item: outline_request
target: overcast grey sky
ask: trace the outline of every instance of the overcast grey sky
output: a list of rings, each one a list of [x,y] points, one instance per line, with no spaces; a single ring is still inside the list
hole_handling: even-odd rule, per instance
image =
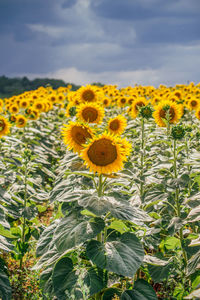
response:
[[[105,84],[116,84],[123,86],[138,84],[157,86],[161,83],[168,85],[173,85],[190,81],[200,82],[200,0],[0,0],[0,75],[5,75],[9,77],[18,76],[28,76],[29,78],[44,77],[58,78],[70,82],[83,85],[94,82],[101,82]]]

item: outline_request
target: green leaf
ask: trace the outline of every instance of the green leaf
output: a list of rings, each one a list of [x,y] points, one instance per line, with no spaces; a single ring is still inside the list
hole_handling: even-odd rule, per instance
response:
[[[57,248],[59,252],[64,252],[67,250],[79,245],[88,240],[95,237],[99,233],[102,231],[105,225],[103,220],[101,218],[85,219],[86,218],[81,219],[81,215],[78,220],[75,215],[71,214],[71,215],[64,218],[61,221],[58,225],[55,231],[52,242],[55,243]]]
[[[180,240],[174,237],[168,237],[160,243],[160,249],[164,251],[167,250],[174,250],[182,247],[181,246]]]
[[[88,243],[86,251],[87,255],[98,267],[107,269],[107,270],[115,273],[121,275],[131,277],[135,274],[137,270],[140,266],[143,260],[144,255],[144,251],[140,242],[136,236],[132,233],[123,233],[120,237],[110,241],[103,244],[97,241],[91,241]]]
[[[186,299],[199,299],[200,297],[200,288],[199,288],[195,290],[187,296],[183,298]]]
[[[67,290],[71,290],[74,286],[76,283],[78,277],[75,275],[75,271],[73,269],[73,264],[71,259],[67,257],[62,257],[56,264],[53,271],[52,277],[54,292],[59,295],[60,293],[64,293],[66,289]]]
[[[113,299],[115,295],[120,296],[121,294],[120,290],[116,288],[110,288],[106,290],[103,295],[103,300],[111,300]]]
[[[98,269],[98,268],[93,267],[88,270],[84,279],[84,281],[90,289],[90,296],[91,296],[99,292],[105,287],[106,287],[107,283],[104,277],[104,273],[102,269]]]
[[[50,246],[50,242],[52,241],[53,235],[54,232],[57,225],[57,224],[58,223],[54,222],[43,231],[41,235],[37,244],[36,255],[36,256],[40,256],[46,253],[48,250]]]
[[[2,300],[11,300],[12,292],[9,280],[6,274],[0,269],[0,295],[2,298]]]
[[[123,221],[118,220],[114,220],[116,221],[111,222],[110,226],[108,228],[114,229],[120,232],[121,234],[125,232],[129,231],[129,228],[125,225]]]
[[[189,259],[187,269],[187,274],[190,275],[195,272],[199,269],[200,269],[200,251],[199,251]]]
[[[168,264],[164,266],[158,266],[152,265],[148,265],[148,269],[151,276],[154,282],[157,283],[161,281],[163,281],[163,280],[168,278],[171,266],[170,262],[169,264]]]
[[[140,279],[135,282],[134,287],[132,290],[127,290],[122,294],[121,299],[122,300],[154,300],[158,299],[154,290],[150,284],[144,280],[142,279]]]

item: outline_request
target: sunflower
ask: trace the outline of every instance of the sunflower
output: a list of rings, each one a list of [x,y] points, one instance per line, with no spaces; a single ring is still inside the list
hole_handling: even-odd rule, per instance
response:
[[[9,112],[15,114],[17,114],[19,112],[19,108],[17,104],[14,104],[9,107]]]
[[[33,109],[35,110],[39,110],[37,111],[41,112],[45,111],[45,105],[44,101],[38,100],[34,102]]]
[[[125,147],[125,143],[120,139],[111,135],[103,133],[102,135],[91,140],[89,144],[85,145],[83,150],[81,152],[81,157],[83,158],[84,162],[90,170],[92,172],[96,172],[100,174],[110,174],[118,171],[123,168],[123,163],[126,159],[125,150],[123,147]]]
[[[25,109],[30,105],[30,101],[26,99],[24,99],[20,101],[19,105],[20,107]]]
[[[3,107],[4,106],[4,102],[1,98],[0,100],[0,107]]]
[[[17,115],[16,118],[16,123],[15,123],[17,127],[22,128],[23,126],[24,128],[27,122],[27,120],[25,116],[21,115]]]
[[[79,152],[83,149],[83,145],[86,143],[87,139],[91,139],[93,136],[93,131],[86,125],[84,125],[78,122],[70,122],[68,125],[64,124],[64,126],[62,129],[62,134],[64,142],[67,146],[69,149],[73,149],[74,153],[75,152],[81,153]]]
[[[40,114],[41,113],[37,110],[31,108],[26,110],[26,115],[29,120],[37,120],[39,118]]]
[[[127,122],[125,117],[121,115],[116,116],[118,117],[112,118],[110,119],[108,123],[108,130],[109,132],[114,134],[121,135],[125,129],[127,125]]]
[[[111,102],[111,99],[106,97],[104,97],[102,101],[103,106],[106,107],[110,106]]]
[[[16,115],[12,114],[11,113],[9,120],[11,123],[15,123],[17,118]]]
[[[192,98],[188,100],[187,105],[188,109],[191,110],[196,110],[197,108],[200,104],[200,103],[199,99],[196,98]]]
[[[117,97],[117,103],[118,107],[122,107],[126,106],[128,98],[124,96],[121,96]]]
[[[142,97],[138,97],[132,104],[132,110],[130,112],[132,117],[135,118],[137,117],[140,107],[146,106],[148,104],[148,100],[147,102],[146,98]]]
[[[0,116],[0,138],[5,135],[7,135],[10,131],[11,124],[6,120],[8,119],[3,118],[5,117]]]
[[[99,105],[95,103],[86,104],[82,103],[77,109],[77,118],[82,121],[85,122],[92,123],[96,123],[98,124],[102,122],[104,115],[104,109]]]
[[[80,87],[76,94],[78,99],[79,99],[81,103],[84,102],[96,102],[98,99],[98,94],[95,87],[91,85],[87,85],[86,87],[82,86],[81,89]]]
[[[181,117],[183,112],[181,106],[169,100],[165,100],[160,103],[155,107],[155,111],[153,112],[153,116],[158,126],[162,127],[166,127],[167,125],[167,119],[169,115],[169,122],[170,124],[174,124],[178,122],[179,121]]]
[[[200,120],[200,106],[198,106],[198,108],[196,110],[195,114],[196,118]]]

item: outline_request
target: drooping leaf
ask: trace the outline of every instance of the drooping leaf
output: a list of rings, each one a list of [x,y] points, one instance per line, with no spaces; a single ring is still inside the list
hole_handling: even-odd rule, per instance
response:
[[[132,233],[123,233],[120,237],[110,241],[108,241],[104,244],[93,240],[88,243],[86,251],[87,255],[98,267],[107,269],[107,270],[115,273],[121,275],[132,277],[140,266],[143,260],[144,255],[144,251],[140,242],[136,236]]]

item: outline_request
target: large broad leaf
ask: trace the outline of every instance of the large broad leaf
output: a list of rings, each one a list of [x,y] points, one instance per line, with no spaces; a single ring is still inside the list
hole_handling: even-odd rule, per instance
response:
[[[121,295],[121,291],[119,289],[115,288],[110,288],[106,290],[103,295],[103,300],[111,300],[113,299],[115,295],[119,296]]]
[[[83,243],[84,242],[95,237],[96,237],[97,234],[101,232],[105,225],[104,222],[101,218],[87,219],[79,217],[79,219],[77,219],[73,214],[71,215],[66,217],[61,220],[56,229],[55,232],[52,243],[55,243],[57,248],[59,252],[65,252],[65,251]]]
[[[91,296],[99,292],[105,287],[106,287],[107,283],[106,278],[105,280],[105,275],[103,270],[98,268],[93,267],[88,270],[84,279],[84,281],[89,288],[90,290],[90,296]]]
[[[121,297],[121,300],[154,300],[158,299],[154,290],[150,284],[144,280],[142,279],[140,279],[135,282],[134,287],[132,290],[125,290]]]
[[[143,260],[144,255],[144,251],[140,242],[134,233],[123,233],[120,237],[105,243],[104,245],[99,242],[94,240],[90,241],[88,245],[86,250],[87,255],[92,261],[94,263],[101,268],[105,268],[109,271],[125,276],[132,277],[140,266]]]
[[[74,286],[76,283],[78,277],[75,275],[75,271],[73,269],[73,264],[71,259],[67,257],[62,257],[56,264],[54,270],[53,269],[52,279],[54,291],[56,295],[62,294],[65,293],[66,290],[71,290]]]
[[[108,197],[99,197],[96,195],[89,195],[85,194],[78,200],[78,204],[83,207],[95,214],[95,215],[100,216],[106,213],[110,210],[111,204]]]
[[[200,269],[200,251],[199,251],[189,259],[187,269],[187,274],[190,275]]]
[[[137,225],[144,225],[144,222],[148,222],[152,221],[152,219],[147,213],[136,207],[131,206],[127,203],[128,204],[122,203],[124,204],[113,205],[110,210],[111,213],[113,217],[114,217],[121,220],[127,220],[132,222],[136,224]]]
[[[11,300],[11,296],[12,292],[9,280],[6,274],[0,269],[0,296],[2,299],[3,300]]]
[[[43,231],[37,244],[36,255],[36,256],[40,256],[46,253],[50,247],[50,244],[52,240],[53,236],[53,234],[57,225],[57,222],[55,221]]]
[[[148,265],[148,269],[151,276],[154,282],[158,282],[157,283],[163,280],[168,278],[170,271],[171,267],[171,263],[168,264],[164,266],[158,266],[152,265]]]

